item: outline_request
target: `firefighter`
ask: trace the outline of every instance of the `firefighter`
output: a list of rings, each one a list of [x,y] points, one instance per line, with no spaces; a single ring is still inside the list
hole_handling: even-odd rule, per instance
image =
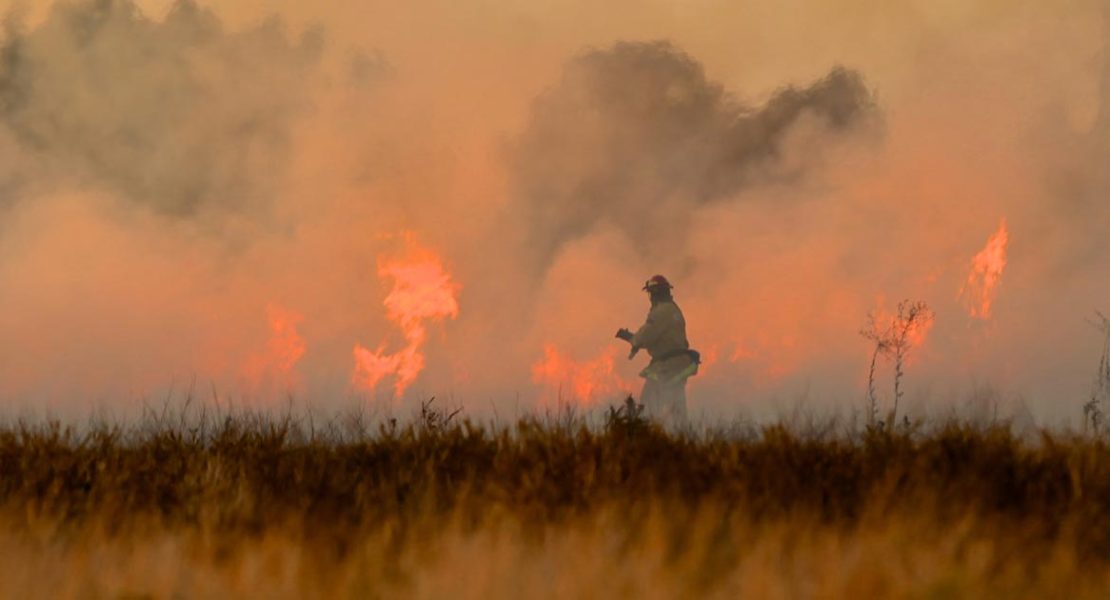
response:
[[[647,414],[665,423],[680,424],[686,421],[686,408],[685,385],[687,379],[697,373],[700,357],[697,351],[691,350],[688,345],[684,316],[672,297],[673,286],[663,275],[655,275],[645,283],[643,290],[649,294],[651,305],[646,321],[635,333],[623,328],[617,332],[616,337],[629,342],[631,346],[630,361],[642,349],[646,350],[651,358],[650,364],[639,374],[645,381],[641,396],[641,402]]]

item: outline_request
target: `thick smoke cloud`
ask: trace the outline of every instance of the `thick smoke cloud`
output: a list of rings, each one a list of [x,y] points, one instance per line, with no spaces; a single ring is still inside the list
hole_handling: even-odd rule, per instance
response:
[[[241,210],[260,206],[276,188],[287,161],[291,127],[309,105],[306,83],[316,70],[324,38],[312,30],[294,42],[276,19],[236,33],[226,31],[217,15],[187,0],[178,0],[161,22],[146,18],[131,0],[83,0],[56,4],[43,22],[26,31],[12,19],[0,56],[0,146],[9,157],[8,166],[0,175],[5,204],[26,185],[63,183],[75,187],[97,186],[164,215],[192,215],[209,208]]]
[[[682,247],[691,209],[730,197],[752,185],[794,180],[801,176],[820,148],[810,146],[808,155],[784,160],[783,147],[792,131],[807,121],[830,135],[817,138],[822,141],[849,131],[877,115],[872,98],[859,72],[837,67],[809,87],[782,87],[762,106],[747,106],[706,76],[701,63],[667,41],[642,43],[622,42],[606,49],[590,51],[569,62],[559,83],[536,100],[533,115],[512,153],[514,183],[526,213],[529,240],[543,262],[549,261],[559,245],[580,238],[601,224],[616,227],[636,242],[641,252],[650,255],[653,249]]]

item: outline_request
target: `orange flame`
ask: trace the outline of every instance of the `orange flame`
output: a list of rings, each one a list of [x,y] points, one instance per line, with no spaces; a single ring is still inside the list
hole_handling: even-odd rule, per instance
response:
[[[271,334],[264,351],[249,358],[242,370],[243,377],[250,389],[256,393],[274,391],[277,386],[288,392],[299,384],[294,368],[306,350],[306,344],[297,332],[297,326],[303,319],[302,315],[274,304],[269,304],[266,308],[267,318]]]
[[[596,358],[586,361],[576,361],[563,354],[552,344],[545,344],[544,349],[544,358],[532,365],[532,380],[546,389],[544,399],[550,403],[568,402],[581,406],[592,406],[604,400],[631,393],[634,387],[633,383],[622,378],[614,369],[614,358],[619,351],[612,347]]]
[[[399,327],[406,341],[405,347],[393,354],[386,354],[384,341],[374,352],[356,344],[353,352],[355,361],[354,383],[366,391],[373,391],[383,378],[391,375],[395,377],[394,392],[399,397],[413,382],[425,366],[425,357],[421,350],[427,338],[426,322],[458,317],[459,308],[456,297],[460,287],[445,269],[439,256],[430,250],[417,245],[410,236],[406,236],[407,251],[404,256],[387,259],[379,259],[378,274],[382,280],[392,280],[392,289],[383,301],[388,319]]]
[[[985,247],[973,257],[970,271],[960,293],[968,312],[971,317],[985,320],[990,318],[992,305],[997,293],[997,287],[1006,266],[1006,251],[1009,235],[1004,218],[998,229],[988,240]]]

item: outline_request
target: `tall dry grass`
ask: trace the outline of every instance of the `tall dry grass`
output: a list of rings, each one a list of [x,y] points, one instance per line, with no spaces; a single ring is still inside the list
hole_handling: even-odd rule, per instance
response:
[[[1100,438],[1044,432],[1035,438],[1020,437],[1005,425],[978,427],[953,422],[901,431],[824,429],[798,433],[782,425],[673,434],[617,412],[595,428],[580,419],[525,420],[507,428],[484,427],[429,409],[411,425],[387,422],[372,426],[357,418],[320,424],[304,419],[250,415],[150,420],[136,426],[3,425],[0,430],[0,591],[8,597],[467,597],[690,597],[1106,597],[1110,581],[1110,448]]]

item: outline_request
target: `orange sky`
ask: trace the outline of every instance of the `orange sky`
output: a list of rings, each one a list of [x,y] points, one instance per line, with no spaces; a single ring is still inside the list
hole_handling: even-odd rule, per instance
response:
[[[870,350],[858,333],[871,309],[891,309],[902,297],[926,301],[938,314],[911,367],[906,387],[911,411],[978,410],[988,388],[1005,410],[1051,422],[1075,417],[1090,388],[1101,340],[1083,318],[1110,307],[1110,213],[1098,167],[1107,150],[1102,95],[1104,8],[1097,0],[1036,1],[804,2],[761,1],[549,2],[308,2],[245,0],[201,3],[220,27],[201,43],[163,26],[171,1],[138,1],[138,15],[119,8],[88,51],[78,44],[46,2],[22,2],[27,69],[2,74],[14,87],[0,121],[0,339],[0,401],[13,410],[46,408],[80,416],[97,406],[125,412],[188,386],[257,404],[282,403],[286,392],[325,409],[366,401],[406,412],[418,399],[436,394],[477,412],[534,406],[550,393],[551,381],[536,381],[534,367],[551,347],[565,360],[595,366],[615,355],[615,371],[599,389],[621,389],[644,365],[625,360],[612,331],[638,325],[648,306],[638,287],[655,272],[669,274],[689,323],[691,343],[714,359],[691,384],[691,410],[709,415],[774,414],[803,401],[821,409],[861,409]],[[612,159],[599,145],[549,149],[526,135],[544,124],[538,97],[575,98],[573,61],[587,51],[610,52],[615,43],[666,40],[697,63],[730,100],[756,110],[785,85],[807,87],[839,64],[858,72],[875,98],[875,120],[840,134],[804,113],[775,140],[775,157],[754,180],[702,200],[684,179],[675,184],[669,163],[626,175],[627,222],[618,211],[582,220],[555,206],[576,231],[555,231],[552,254],[537,261],[540,199],[521,190],[550,164],[586,173]],[[402,231],[436,254],[457,285],[458,317],[430,319],[420,350],[424,368],[397,400],[392,380],[369,392],[353,384],[353,347],[405,349],[405,338],[382,306],[392,283],[378,274],[382,257],[396,256]],[[1005,219],[1007,261],[987,320],[971,315],[961,292],[979,254]],[[658,226],[673,219],[681,234],[663,241],[638,239],[632,221]],[[675,152],[674,172],[687,173],[687,154]]]

